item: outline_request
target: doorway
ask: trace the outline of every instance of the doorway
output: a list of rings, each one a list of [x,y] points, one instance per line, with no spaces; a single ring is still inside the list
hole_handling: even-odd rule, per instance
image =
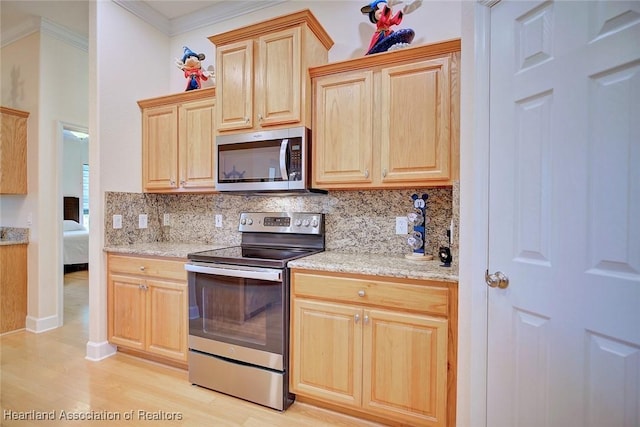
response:
[[[63,265],[61,275],[58,279],[58,304],[59,326],[64,325],[66,275],[78,271],[84,271],[88,269],[88,253],[90,218],[89,205],[89,137],[87,127],[62,123],[59,126],[62,144],[61,145],[59,164],[60,178],[58,195],[62,205],[62,227],[61,240],[58,245],[60,249],[60,261]],[[88,306],[88,297],[86,302]]]

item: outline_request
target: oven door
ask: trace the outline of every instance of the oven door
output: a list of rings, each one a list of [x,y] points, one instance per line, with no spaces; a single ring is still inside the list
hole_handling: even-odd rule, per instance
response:
[[[284,287],[285,270],[209,263],[191,263],[185,265],[188,275],[189,301],[189,348],[204,353],[278,370],[284,370],[287,304],[288,293]]]

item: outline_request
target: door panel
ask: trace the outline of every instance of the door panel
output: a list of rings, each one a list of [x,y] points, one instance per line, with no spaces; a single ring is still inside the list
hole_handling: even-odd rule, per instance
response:
[[[510,278],[509,288],[489,290],[487,426],[640,426],[640,220],[640,69],[640,2],[521,2],[503,1],[492,7],[491,17],[489,273],[500,270]]]

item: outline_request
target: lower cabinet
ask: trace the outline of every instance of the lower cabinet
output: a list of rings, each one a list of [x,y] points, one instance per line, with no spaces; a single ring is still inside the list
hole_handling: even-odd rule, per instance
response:
[[[456,320],[455,299],[458,284],[452,283],[383,278],[295,269],[292,273],[291,348],[291,388],[293,393],[310,401],[365,417],[381,420],[397,425],[428,426],[455,426],[455,330]]]
[[[28,266],[27,262],[28,246],[27,244],[0,245],[0,334],[25,328],[27,312],[27,296]]]
[[[151,257],[139,257],[108,254],[108,332],[109,342],[125,349],[133,350],[139,355],[162,361],[175,362],[186,367],[187,353],[188,321],[187,311],[188,305],[186,273],[183,260],[167,259]]]

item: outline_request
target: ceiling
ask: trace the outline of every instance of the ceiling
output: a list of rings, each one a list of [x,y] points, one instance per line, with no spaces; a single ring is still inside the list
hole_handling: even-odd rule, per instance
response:
[[[188,31],[278,4],[285,0],[265,1],[205,0],[190,1],[186,0],[111,0],[160,30],[168,36],[173,36]],[[41,17],[88,40],[89,0],[56,1],[36,0],[31,1],[17,0],[2,0],[0,4],[1,28],[1,40],[3,45],[26,34],[28,30],[39,24]]]

